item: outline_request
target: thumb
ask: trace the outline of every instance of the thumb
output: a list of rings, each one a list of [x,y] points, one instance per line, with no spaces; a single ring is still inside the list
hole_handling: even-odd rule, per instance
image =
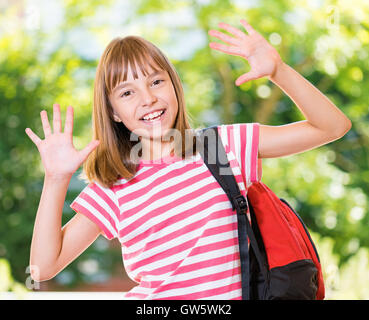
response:
[[[90,153],[99,145],[100,141],[98,140],[94,140],[90,142],[85,148],[80,151],[80,156],[83,163],[87,158]]]
[[[240,76],[235,82],[236,85],[239,86],[244,83],[248,81],[253,80],[258,78],[258,75],[252,70]]]

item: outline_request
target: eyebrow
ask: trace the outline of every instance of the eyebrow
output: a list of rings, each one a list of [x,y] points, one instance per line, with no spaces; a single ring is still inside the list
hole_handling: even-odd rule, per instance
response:
[[[131,82],[125,82],[121,83],[116,87],[113,89],[113,93],[120,89],[121,89],[133,83]],[[147,78],[151,78],[157,75],[162,74],[165,72],[162,70],[158,70],[147,76]]]

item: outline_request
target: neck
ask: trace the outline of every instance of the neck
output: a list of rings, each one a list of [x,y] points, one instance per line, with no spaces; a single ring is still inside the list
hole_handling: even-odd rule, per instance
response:
[[[170,155],[173,148],[173,146],[172,142],[163,141],[157,140],[146,139],[142,139],[141,141],[142,145],[142,160],[147,160],[151,161],[163,158]]]

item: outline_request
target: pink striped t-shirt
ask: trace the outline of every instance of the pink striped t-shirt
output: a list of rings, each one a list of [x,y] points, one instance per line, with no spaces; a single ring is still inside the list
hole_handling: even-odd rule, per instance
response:
[[[72,209],[85,215],[98,225],[107,239],[117,238],[121,244],[123,262],[128,276],[138,284],[125,294],[124,299],[218,299],[222,300],[241,299],[241,286],[237,223],[237,218],[225,193],[202,160],[201,155],[197,155],[185,160],[175,157],[167,157],[159,164],[152,161],[140,161],[136,175],[131,179],[120,179],[110,188],[106,188],[96,182],[87,185],[71,205]],[[243,123],[219,126],[218,131],[226,150],[228,159],[242,194],[246,197],[247,189],[252,183],[261,180],[261,161],[258,157],[259,123]]]

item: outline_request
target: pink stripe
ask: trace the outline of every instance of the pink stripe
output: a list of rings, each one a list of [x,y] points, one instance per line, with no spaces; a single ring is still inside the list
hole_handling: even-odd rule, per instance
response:
[[[139,218],[130,224],[126,227],[120,230],[120,235],[124,236],[139,228],[142,224],[153,218],[181,205],[190,201],[208,192],[213,189],[220,188],[219,184],[216,181],[207,185],[206,185],[199,189],[180,198],[175,201],[170,202],[149,212],[143,216]],[[208,200],[200,205],[200,206],[187,210],[187,212],[191,211],[193,215],[194,214],[201,210],[194,211],[199,207],[207,208],[211,204],[216,203],[211,199]],[[150,226],[148,230],[143,231],[141,230],[137,236],[142,237],[142,233],[153,232],[152,227],[154,226]],[[125,242],[128,247],[132,244],[132,239]],[[221,195],[224,200],[222,201],[228,201],[225,199],[228,199],[225,193]],[[217,198],[217,196],[213,198]],[[219,197],[217,200],[219,201]],[[137,210],[139,210],[136,206]],[[157,227],[154,228],[157,229]],[[134,240],[137,241],[137,239]]]
[[[159,287],[164,281],[165,280],[162,280],[158,281],[141,281],[140,283],[140,287],[154,289]]]
[[[90,196],[86,193],[82,192],[80,195],[80,198],[85,200],[87,202],[99,213],[105,218],[114,229],[118,234],[117,228],[113,219],[109,213],[102,207]]]
[[[258,181],[257,177],[258,177],[257,165],[258,157],[259,134],[259,127],[258,123],[254,123],[253,126],[253,133],[251,159],[251,172],[250,179],[252,183]]]
[[[152,270],[146,271],[140,271],[135,278],[135,282],[136,280],[139,284],[141,280],[141,279],[146,276],[149,275],[156,275],[158,276],[172,272],[177,269],[179,265],[184,261],[182,260],[175,262]],[[131,269],[127,264],[126,267],[125,266],[127,272],[134,271],[133,268],[131,271]]]
[[[194,271],[209,267],[210,265],[213,266],[224,264],[231,261],[237,261],[239,258],[239,252],[237,252],[224,256],[219,257],[208,260],[202,261],[187,265],[179,267],[172,275],[181,274]]]
[[[234,129],[233,125],[227,125],[227,133],[229,141],[229,146],[230,150],[234,153],[235,156],[236,154],[235,150],[234,133]]]
[[[206,253],[211,251],[218,250],[225,248],[234,246],[238,246],[238,237],[234,237],[234,238],[221,241],[197,247],[193,249],[189,255],[190,256],[194,256],[199,254]]]
[[[141,173],[140,173],[127,181],[124,181],[124,183],[117,185],[114,186],[114,188],[116,191],[116,192],[126,188],[130,186],[145,180],[149,177],[156,171],[157,171],[155,167],[153,167]]]
[[[210,228],[206,230],[205,230],[202,236],[205,237],[223,233],[236,230],[237,228],[237,224],[236,222],[234,223],[230,223],[223,225]]]
[[[210,221],[216,219],[222,218],[230,215],[229,209],[224,209],[210,214],[210,215],[200,220],[194,222],[190,224],[185,227],[168,234],[164,236],[149,242],[142,248],[133,252],[129,253],[123,255],[123,258],[128,261],[130,259],[135,257],[140,254],[153,248],[176,238],[187,233],[201,228]],[[156,225],[156,228],[160,229],[172,224],[171,220],[176,220],[177,216],[174,216]],[[191,210],[187,210],[188,215],[194,214]],[[232,227],[227,224],[228,228]],[[181,218],[177,220],[182,220]]]
[[[194,286],[200,284],[206,283],[210,283],[213,281],[215,281],[228,278],[238,274],[240,274],[240,267],[235,267],[235,268],[208,275],[197,277],[190,279],[177,282],[173,282],[163,286],[161,286],[159,290],[155,291],[155,293],[163,292],[169,290],[187,287]]]
[[[171,296],[167,298],[161,298],[157,300],[168,300],[166,299],[173,300],[192,300],[201,299],[221,294],[233,291],[239,289],[241,289],[241,281],[234,283],[221,287],[203,291],[190,294]]]
[[[211,173],[207,170],[198,175],[192,176],[190,178],[183,181],[168,188],[166,188],[156,193],[148,199],[142,203],[129,210],[124,210],[124,219],[128,218],[134,215],[138,211],[142,210],[153,202],[153,200],[157,201],[158,200],[166,197],[171,194],[175,194],[179,190],[186,188],[201,180],[211,177]],[[137,191],[130,193],[119,199],[119,203],[123,204],[127,202],[135,200],[138,196],[147,195],[154,186],[149,185],[145,187],[141,188]],[[167,182],[170,178],[169,174],[155,180],[155,186],[162,184],[165,186]]]
[[[111,208],[117,218],[120,216],[120,211],[118,207],[106,193],[102,190],[94,183],[90,184],[90,187],[95,193],[99,195],[102,200]]]
[[[98,225],[100,229],[104,232],[108,239],[110,240],[114,237],[104,224],[99,220],[91,213],[84,207],[79,204],[75,202],[74,201],[71,205],[71,208],[77,212],[82,213],[96,224]]]
[[[241,124],[239,125],[240,133],[240,145],[241,151],[240,149],[241,156],[240,154],[241,160],[240,158],[241,164],[240,162],[241,171],[243,176],[243,180],[246,181],[247,163],[246,155],[247,135],[247,124]]]
[[[127,298],[145,299],[148,295],[147,294],[137,293],[131,292],[129,292],[125,294],[124,297]]]

